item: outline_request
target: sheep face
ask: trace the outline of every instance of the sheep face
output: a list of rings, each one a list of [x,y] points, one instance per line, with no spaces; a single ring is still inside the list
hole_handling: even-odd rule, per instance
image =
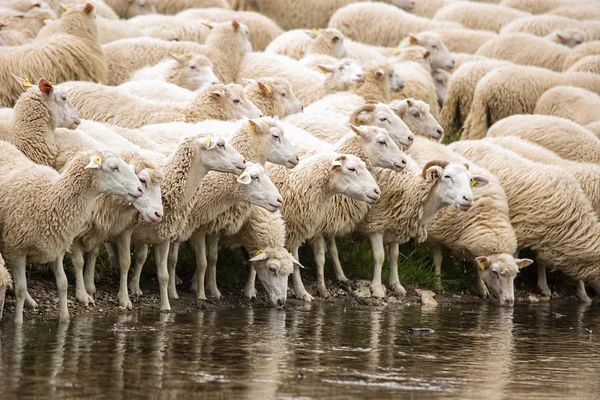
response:
[[[547,37],[550,41],[561,44],[570,48],[576,47],[586,41],[587,41],[587,35],[583,31],[576,29],[566,29],[564,30],[559,30],[555,32]]]
[[[288,277],[293,272],[294,264],[301,266],[299,262],[285,249],[281,247],[274,248],[270,247],[260,250],[249,260],[256,271],[257,275],[268,295],[270,303],[273,307],[281,307],[286,303],[287,295]]]
[[[223,108],[224,112],[228,118],[233,120],[247,118],[257,118],[262,117],[262,112],[245,96],[243,89],[240,85],[233,84],[225,85],[225,90],[218,89],[212,92],[212,95],[219,101]]]
[[[414,134],[426,136],[436,141],[440,141],[443,136],[443,129],[431,114],[429,111],[429,105],[422,101],[411,99],[407,99],[402,101],[393,103],[391,107],[402,119]]]
[[[407,150],[412,144],[414,140],[414,136],[410,129],[399,116],[395,114],[393,110],[385,104],[380,103],[376,105],[368,104],[356,110],[350,119],[350,123],[355,125],[359,124],[376,126],[383,129],[389,134],[393,141],[397,143],[403,150]]]
[[[58,90],[53,92],[50,97],[50,103],[55,115],[55,119],[57,127],[71,129],[75,129],[79,126],[81,122],[77,111],[68,99],[66,92]]]
[[[484,186],[489,180],[479,176],[472,176],[468,169],[468,164],[465,165],[445,162],[437,162],[433,161],[426,164],[423,171],[426,179],[435,183],[432,191],[442,204],[451,205],[463,211],[469,210],[474,205],[474,199],[472,191],[472,187]]]
[[[199,137],[194,140],[196,148],[196,156],[199,157],[201,163],[206,170],[210,170],[227,173],[232,173],[236,175],[241,175],[244,171],[246,167],[246,161],[242,155],[235,149],[223,138],[203,137]]]
[[[507,306],[512,307],[514,304],[514,290],[513,283],[516,276],[520,269],[533,263],[531,259],[514,259],[511,255],[505,254],[495,254],[488,257],[482,256],[476,258],[476,263],[480,276],[487,288],[493,301],[500,306]]]
[[[325,65],[323,64],[317,66],[326,74],[326,80],[328,80],[328,84],[333,87],[338,91],[342,91],[347,90],[353,86],[364,82],[364,73],[360,64],[356,60],[348,59],[343,59],[334,64]]]
[[[125,18],[131,18],[139,15],[156,14],[156,9],[152,1],[146,0],[120,0],[125,1],[128,5],[125,14]]]
[[[143,188],[131,165],[125,163],[122,159],[111,153],[107,151],[90,154],[82,154],[81,157],[89,157],[89,162],[85,168],[86,170],[95,171],[98,182],[98,192],[106,194],[111,194],[123,197],[131,201],[137,200],[143,193]]]
[[[162,203],[161,188],[159,183],[152,180],[150,171],[146,168],[137,173],[137,176],[142,185],[145,192],[132,204],[140,213],[146,222],[159,222],[163,216],[163,208]]]
[[[415,6],[415,0],[392,0],[392,4],[404,10],[408,11],[412,10]]]
[[[371,204],[375,203],[379,198],[381,192],[375,180],[367,168],[364,162],[357,157],[352,155],[344,154],[336,157],[332,163],[331,170],[330,186],[335,194],[342,194],[351,198]]]
[[[378,167],[392,169],[398,172],[402,170],[406,167],[407,163],[406,157],[395,143],[382,128],[370,126],[358,127],[351,124],[351,128],[355,134],[362,138],[364,148],[368,154],[373,167]]]
[[[438,99],[438,104],[442,107],[444,102],[447,95],[447,85],[449,77],[449,73],[443,70],[435,70],[431,73],[435,86]]]
[[[282,165],[288,168],[293,168],[298,164],[299,159],[292,145],[284,134],[283,129],[279,126],[274,124],[270,124],[274,126],[269,126],[265,133],[266,137],[270,145],[270,152],[267,161],[276,164]]]
[[[284,112],[285,116],[303,112],[303,106],[297,98],[294,93],[290,83],[286,80],[281,79],[279,83],[273,86],[273,97],[274,101],[278,102],[282,105]]]
[[[430,64],[433,69],[440,69],[451,70],[455,67],[455,62],[451,54],[441,39],[440,35],[429,32],[422,32],[415,34],[410,34],[407,39],[409,45],[415,45],[423,47],[430,52]]]
[[[247,202],[254,204],[265,209],[270,212],[274,212],[278,211],[283,203],[283,200],[277,189],[266,173],[265,169],[259,164],[249,163],[245,171],[237,178],[237,182],[241,185],[244,192],[244,197]]]
[[[343,58],[346,54],[346,48],[344,42],[344,35],[338,30],[334,28],[330,28],[319,30],[318,39],[325,41],[327,45],[331,47],[331,53],[335,55],[336,58]]]
[[[189,84],[189,89],[194,90],[214,84],[220,83],[220,79],[214,74],[212,62],[206,57],[198,54],[197,56],[186,62],[186,61],[175,57],[179,68],[182,68]]]
[[[405,84],[401,76],[400,76],[393,68],[388,71],[388,74],[389,88],[391,92],[400,92],[405,86]]]

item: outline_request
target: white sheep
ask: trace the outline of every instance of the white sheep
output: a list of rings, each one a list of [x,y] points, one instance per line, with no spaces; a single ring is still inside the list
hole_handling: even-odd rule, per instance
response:
[[[106,4],[112,8],[119,17],[124,19],[131,18],[136,16],[141,15],[156,13],[157,11],[154,5],[154,0],[135,0],[131,1],[115,0],[103,0]]]
[[[579,29],[556,29],[556,31],[546,36],[545,35],[545,39],[550,41],[556,43],[572,48],[577,46],[587,41],[587,36],[585,32]]]
[[[546,36],[558,29],[579,29],[586,33],[588,40],[600,40],[600,22],[591,20],[582,21],[555,15],[548,14],[546,15],[540,15],[519,19],[512,22],[503,27],[500,33],[502,34],[512,32],[521,32],[533,34],[539,36]]]
[[[563,85],[575,86],[600,93],[600,76],[588,73],[575,73],[567,72],[559,73],[536,67],[517,65],[498,68],[490,72],[481,79],[476,87],[471,110],[465,124],[462,138],[474,139],[484,137],[487,130],[492,124],[501,119],[514,114],[530,113],[534,111],[536,102],[543,93],[554,86]]]
[[[435,69],[437,70],[432,70],[431,75],[433,79],[436,89],[438,101],[438,105],[439,105],[441,109],[443,105],[447,96],[447,91],[448,83],[452,75],[449,72],[442,69]]]
[[[229,8],[229,3],[225,0],[152,0],[155,7],[158,13],[163,14],[175,14],[181,11],[192,8],[199,8],[216,7]]]
[[[57,86],[67,92],[72,102],[84,118],[113,124],[128,128],[135,128],[154,123],[178,121],[185,122],[196,122],[207,119],[239,119],[244,117],[255,118],[261,115],[260,110],[247,99],[241,86],[234,84],[225,85],[219,84],[203,88],[189,104],[160,103],[142,99],[122,92],[118,88],[85,82],[70,82]]]
[[[243,90],[249,101],[256,105],[263,115],[283,118],[289,115],[295,114],[303,112],[303,106],[296,97],[290,82],[283,78],[263,77],[257,80],[245,79],[246,85]]]
[[[130,29],[141,32],[143,35],[165,40],[187,41],[194,42],[201,44],[205,43],[207,36],[209,35],[210,29],[203,20],[196,20],[159,14],[150,14],[136,17],[126,21]]]
[[[4,259],[0,254],[0,320],[1,322],[3,312],[3,308],[5,299],[5,295],[7,288],[12,287],[12,280],[11,276],[9,272],[6,268]],[[291,269],[290,272],[291,274]]]
[[[432,115],[428,104],[418,99],[406,99],[402,100],[396,100],[390,103],[389,106],[402,120],[414,134],[424,135],[436,141],[441,141],[444,133],[443,129]]]
[[[592,5],[596,2],[590,0],[518,0],[503,0],[500,4],[504,6],[525,11],[534,14],[542,14],[547,13],[554,9],[564,6],[576,7],[586,5]]]
[[[587,125],[593,122],[600,120],[600,96],[597,94],[584,89],[570,86],[556,86],[543,94],[538,100],[534,110],[534,114],[550,115],[569,119],[581,125]]]
[[[587,56],[582,58],[567,69],[568,72],[588,72],[598,74],[600,74],[600,55],[593,55],[591,56]]]
[[[328,28],[329,29],[309,30],[299,29],[287,31],[276,38],[266,47],[265,52],[287,56],[293,59],[299,60],[310,54],[327,55],[339,59],[346,55],[346,49],[344,44],[345,38],[338,29]]]
[[[464,53],[475,54],[478,49],[483,44],[498,35],[494,32],[486,30],[462,29],[454,28],[456,29],[437,29],[433,30],[440,35],[442,41],[449,51],[456,53]]]
[[[483,30],[499,32],[503,26],[517,19],[531,16],[530,13],[499,5],[458,1],[450,4],[438,10],[433,19],[436,21],[448,21],[460,23],[466,28],[478,30]]]
[[[55,274],[59,293],[59,320],[66,322],[69,318],[67,306],[67,283],[62,264],[64,255],[74,238],[83,228],[85,223],[90,219],[94,204],[98,195],[104,193],[114,194],[132,199],[139,197],[143,191],[139,180],[130,166],[109,152],[82,153],[72,160],[61,174],[48,167],[37,165],[28,159],[13,145],[2,141],[2,167],[5,171],[1,178],[3,195],[0,204],[0,218],[2,227],[3,251],[6,261],[13,273],[17,303],[15,314],[15,322],[20,324],[23,320],[23,306],[27,292],[25,273],[25,262],[50,263]]]
[[[529,248],[535,252],[538,265],[538,286],[545,295],[551,294],[549,288],[545,285],[545,267],[556,268],[575,279],[589,282],[596,290],[600,290],[600,276],[598,272],[600,249],[596,240],[600,227],[596,214],[582,190],[578,181],[570,174],[554,166],[541,164],[530,161],[489,141],[479,140],[454,142],[448,147],[491,171],[500,181],[506,192],[511,220],[516,233],[519,248]],[[590,302],[585,292],[579,293],[581,301]]]
[[[339,29],[347,38],[368,44],[383,46],[395,46],[412,32],[420,32],[438,28],[462,28],[461,23],[436,21],[412,15],[392,5],[376,2],[360,2],[355,4],[351,4],[337,10],[329,21],[329,27]]]
[[[600,121],[599,121],[586,125],[585,128],[593,133],[599,138],[600,138]]]
[[[11,79],[11,72],[36,80],[45,77],[50,77],[55,82],[60,82],[76,79],[102,81],[106,79],[106,67],[96,35],[93,6],[88,4],[84,6],[75,6],[68,10],[61,18],[61,31],[49,38],[32,42],[26,45],[12,47],[10,51],[3,51],[0,55],[0,81],[4,82],[0,94],[0,106],[8,107],[13,105],[21,93],[21,87]]]
[[[441,37],[438,33],[432,32],[419,32],[417,33],[411,33],[399,43],[398,47],[401,49],[405,47],[418,46],[425,48],[431,54],[428,58],[431,68],[438,69],[452,70],[455,65],[452,55],[448,50]]]
[[[393,93],[391,97],[393,100],[400,99],[414,98],[425,101],[429,105],[432,114],[435,118],[439,118],[440,109],[438,99],[438,90],[430,69],[424,68],[422,64],[411,61],[400,62],[394,64],[394,69],[397,74],[402,77],[405,87],[399,92]]]
[[[567,5],[553,9],[548,13],[552,14],[579,20],[596,20],[600,19],[600,13],[598,9],[597,4],[590,2],[589,4],[572,6],[574,5]]]

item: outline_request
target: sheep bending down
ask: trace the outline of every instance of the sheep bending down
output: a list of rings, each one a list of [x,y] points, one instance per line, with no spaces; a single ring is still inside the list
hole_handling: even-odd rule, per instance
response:
[[[600,120],[600,96],[597,94],[584,89],[570,86],[556,86],[543,94],[537,102],[534,110],[534,114],[550,115],[569,119],[581,125],[587,125],[593,122]]]
[[[312,31],[299,29],[286,32],[274,39],[266,48],[264,52],[287,56],[293,59],[299,60],[310,54],[330,56],[339,59],[346,55],[346,49],[344,44],[345,38],[338,29],[329,28],[327,29],[321,29]]]
[[[433,30],[440,35],[442,41],[449,51],[453,52],[475,54],[480,47],[486,42],[497,36],[498,35],[494,32],[482,30],[464,29],[437,29]]]
[[[587,56],[582,58],[578,61],[569,67],[568,72],[588,72],[598,74],[600,74],[600,55],[593,55]]]
[[[0,320],[1,322],[3,312],[3,308],[5,299],[5,295],[7,288],[12,287],[12,279],[8,270],[6,269],[5,262],[0,254]]]
[[[520,11],[515,9],[494,4],[488,4],[458,1],[439,9],[433,18],[436,21],[448,21],[460,23],[466,28],[477,30],[483,30],[499,32],[503,26],[517,19],[531,16],[531,13]]]
[[[597,216],[576,179],[570,174],[558,168],[529,161],[514,153],[488,141],[461,141],[448,145],[451,149],[490,170],[500,181],[506,192],[511,220],[516,233],[519,248],[529,248],[536,252],[536,260],[538,264],[538,285],[544,294],[550,294],[549,288],[543,286],[545,279],[543,267],[557,268],[575,279],[589,282],[600,293],[600,226]],[[587,295],[581,301],[590,301]]]
[[[512,22],[503,27],[500,33],[503,34],[513,32],[520,32],[533,34],[537,36],[546,36],[558,29],[578,29],[586,33],[588,40],[600,40],[600,21],[595,21],[591,20],[585,21],[580,21],[560,16],[552,15],[537,15],[535,16],[519,19]]]
[[[566,29],[562,30],[558,29],[556,31],[544,37],[547,40],[559,44],[563,45],[570,48],[573,48],[587,41],[587,36],[585,32],[579,29]]]

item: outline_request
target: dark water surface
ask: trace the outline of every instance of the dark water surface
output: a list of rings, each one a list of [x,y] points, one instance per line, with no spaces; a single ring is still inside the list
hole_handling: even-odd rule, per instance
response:
[[[77,317],[67,325],[31,319],[19,330],[7,319],[0,326],[0,399],[42,398],[163,399],[223,398],[270,399],[354,398],[367,399],[398,398],[457,398],[466,399],[561,398],[600,399],[600,310],[597,304],[588,307],[571,302],[551,310],[564,316],[552,314],[548,305],[518,306],[513,309],[502,309],[484,305],[455,305],[423,310],[417,306],[380,309],[347,308],[327,305],[294,306],[279,310],[257,308],[202,311],[187,316],[147,313],[105,317]],[[407,334],[409,326],[434,328],[434,334]],[[594,331],[590,337],[584,328]]]

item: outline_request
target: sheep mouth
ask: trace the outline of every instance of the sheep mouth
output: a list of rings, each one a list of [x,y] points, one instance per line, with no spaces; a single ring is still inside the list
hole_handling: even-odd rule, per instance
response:
[[[291,167],[292,168],[298,165],[299,161],[298,160],[288,159],[287,161],[288,163]]]
[[[367,194],[366,197],[368,199],[365,201],[369,204],[373,204],[379,200],[380,196],[378,195],[371,195]]]
[[[239,172],[241,173],[245,171],[246,167],[247,166],[241,166],[241,167],[237,165],[235,167],[238,173]]]
[[[162,219],[162,217],[158,217],[153,215],[146,214],[145,213],[144,218],[146,222],[157,223],[161,221]]]
[[[143,195],[141,194],[135,195],[131,193],[128,193],[128,197],[129,195],[133,200],[134,198],[134,201],[138,199]]]
[[[406,163],[403,164],[395,162],[394,165],[394,170],[398,172],[403,171],[405,169]]]
[[[268,211],[272,212],[276,212],[277,211],[280,209],[280,205],[275,205],[271,203],[268,203],[269,209],[268,207]]]
[[[473,203],[459,203],[457,207],[459,210],[463,211],[467,211],[471,209],[473,205]]]

